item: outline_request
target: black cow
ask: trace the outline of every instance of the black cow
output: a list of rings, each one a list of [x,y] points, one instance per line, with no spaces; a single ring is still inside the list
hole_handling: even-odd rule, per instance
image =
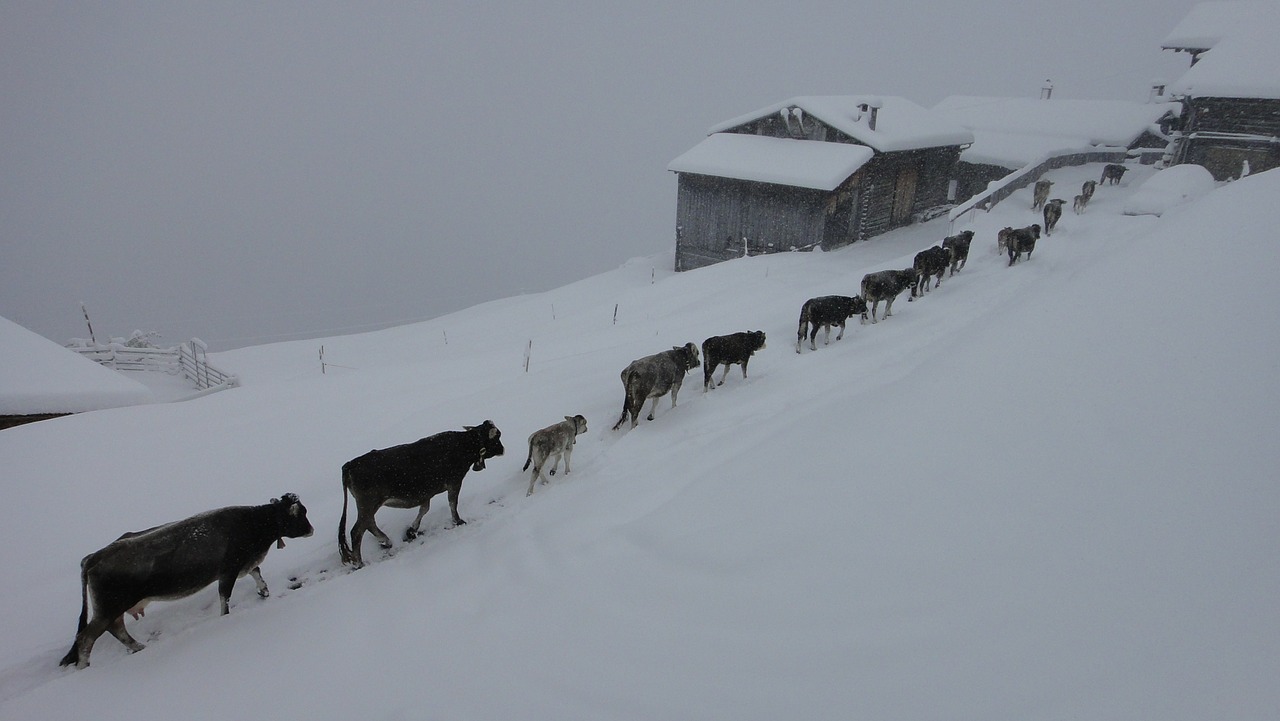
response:
[[[1121,164],[1107,164],[1104,168],[1102,172],[1099,184],[1104,185],[1108,184],[1117,185],[1129,168]]]
[[[1041,228],[1037,223],[1027,227],[1013,230],[1008,234],[1007,243],[1007,251],[1009,259],[1009,267],[1021,259],[1021,255],[1025,252],[1029,261],[1037,240],[1040,236]]]
[[[876,323],[877,307],[881,300],[887,300],[885,318],[890,317],[893,301],[900,293],[909,288],[915,293],[915,286],[918,281],[918,276],[914,268],[898,270],[885,270],[867,274],[863,277],[861,286],[862,296],[870,309],[871,323]],[[861,320],[865,322],[868,313],[864,309]]]
[[[229,613],[229,601],[236,579],[251,574],[261,597],[270,595],[259,568],[273,543],[282,548],[284,538],[309,537],[313,532],[304,507],[294,494],[287,494],[264,505],[226,507],[142,531],[128,533],[81,560],[82,606],[75,640],[59,665],[88,666],[92,647],[104,631],[108,631],[133,653],[145,647],[130,635],[124,625],[124,613],[139,617],[151,601],[188,597],[217,580],[222,616]],[[92,620],[87,617],[91,598],[93,611]]]
[[[811,350],[816,350],[815,338],[820,328],[825,328],[824,345],[829,343],[831,325],[838,325],[840,330],[836,340],[841,340],[846,326],[846,319],[855,315],[865,315],[866,304],[861,296],[846,296],[832,295],[809,299],[803,304],[799,319],[797,338],[796,352],[800,354],[802,341],[808,333]]]
[[[708,337],[702,344],[702,349],[704,376],[704,392],[723,383],[732,364],[740,364],[743,378],[747,378],[747,366],[750,358],[754,352],[765,347],[765,333],[760,331],[734,333],[729,335]],[[715,369],[722,363],[725,367],[720,380],[714,387],[711,381]]]
[[[1065,199],[1051,199],[1046,202],[1043,208],[1044,230],[1046,236],[1051,235],[1052,231],[1061,217],[1063,204],[1065,203]]]
[[[949,274],[953,275],[965,266],[974,234],[973,230],[966,230],[958,234],[944,238],[941,246],[952,251],[952,259]]]
[[[951,251],[939,245],[919,252],[914,258],[913,267],[919,277],[919,281],[912,289],[911,299],[930,291],[930,278],[936,278],[935,288],[939,286],[948,266],[952,264],[953,256]]]
[[[676,407],[677,396],[685,374],[700,365],[698,347],[690,341],[682,347],[677,347],[633,361],[621,372],[621,379],[624,386],[624,403],[621,416],[612,430],[617,430],[630,413],[631,427],[635,428],[638,423],[638,416],[646,399],[653,399],[647,420],[653,420],[657,402],[660,397],[670,392],[672,397],[672,408]]]
[[[395,508],[418,508],[417,515],[403,536],[407,542],[417,537],[422,518],[428,510],[430,498],[446,491],[453,521],[457,525],[465,524],[458,514],[457,505],[461,486],[468,469],[479,471],[485,469],[485,459],[504,455],[500,431],[491,421],[485,420],[480,426],[465,426],[463,431],[445,431],[410,443],[370,452],[349,461],[342,466],[344,501],[338,536],[338,543],[342,562],[359,568],[363,566],[361,543],[366,531],[373,533],[384,550],[392,547],[391,539],[375,524],[375,514],[383,506]],[[357,517],[351,528],[349,546],[346,535],[347,493],[355,499]]]

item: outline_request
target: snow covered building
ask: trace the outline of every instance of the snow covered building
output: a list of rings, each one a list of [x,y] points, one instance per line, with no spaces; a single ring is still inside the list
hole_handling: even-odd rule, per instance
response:
[[[889,96],[808,96],[792,98],[711,127],[708,137],[668,165],[678,178],[676,271],[687,270],[750,254],[819,247],[830,250],[907,224],[926,211],[956,201],[953,173],[961,150],[974,140],[972,132],[906,99]]]
[[[962,96],[950,96],[934,106],[933,111],[971,130],[975,139],[972,145],[962,152],[957,172],[960,196],[968,198],[985,190],[988,183],[1055,153],[1082,152],[1103,148],[1118,148],[1151,163],[1161,158],[1172,139],[1171,126],[1177,121],[1181,105],[1153,95],[1152,102]]]
[[[1273,2],[1208,2],[1195,6],[1162,43],[1162,48],[1188,52],[1193,56],[1191,69],[1169,86],[1170,94],[1183,100],[1183,128],[1172,153],[1172,164],[1194,163],[1206,167],[1218,181],[1241,176],[1244,172],[1259,172],[1280,166],[1280,46],[1274,37],[1280,25],[1280,6]]]
[[[153,392],[143,385],[55,343],[7,319],[0,317],[0,402],[0,429],[67,414],[154,402]]]

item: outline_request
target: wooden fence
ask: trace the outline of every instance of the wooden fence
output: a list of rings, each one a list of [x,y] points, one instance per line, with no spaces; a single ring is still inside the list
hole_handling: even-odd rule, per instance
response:
[[[194,383],[197,389],[228,388],[238,386],[238,378],[210,365],[207,358],[207,345],[199,339],[194,338],[176,347],[164,349],[131,347],[121,343],[70,346],[70,349],[105,366],[122,371],[145,371],[162,372],[174,375],[180,374]]]
[[[1124,163],[1129,151],[1122,147],[1092,147],[1087,148],[1065,149],[1048,153],[1030,164],[990,184],[985,192],[975,195],[967,201],[957,206],[948,213],[948,219],[954,231],[954,223],[966,213],[978,210],[988,211],[997,204],[1015,192],[1033,183],[1049,171],[1061,168],[1099,162]]]

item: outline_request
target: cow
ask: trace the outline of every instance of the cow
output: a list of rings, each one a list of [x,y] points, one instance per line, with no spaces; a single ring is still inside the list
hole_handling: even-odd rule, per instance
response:
[[[1097,185],[1097,181],[1089,180],[1082,183],[1081,194],[1085,199],[1086,204],[1093,196]]]
[[[468,469],[479,471],[485,469],[485,459],[504,455],[500,430],[488,419],[478,426],[465,426],[463,431],[445,431],[413,442],[379,450],[372,450],[344,464],[341,469],[344,499],[338,534],[338,543],[342,562],[360,569],[364,565],[361,550],[362,538],[366,531],[372,533],[385,550],[393,547],[389,537],[376,525],[375,514],[383,506],[394,508],[417,508],[419,512],[403,536],[406,543],[417,537],[422,519],[428,510],[430,498],[446,491],[453,522],[457,525],[466,524],[456,511],[460,489]],[[348,493],[355,501],[357,516],[351,528],[349,546],[346,531]]]
[[[966,230],[958,234],[944,238],[941,246],[952,251],[952,257],[950,269],[950,275],[954,275],[965,266],[974,234],[973,230]]]
[[[860,296],[849,296],[831,295],[809,299],[802,306],[798,326],[796,352],[800,353],[803,339],[808,334],[811,350],[816,350],[815,338],[820,328],[825,328],[824,345],[829,343],[831,326],[836,325],[840,329],[836,341],[842,339],[847,319],[856,315],[865,316],[866,306],[864,299]]]
[[[1034,186],[1033,195],[1033,202],[1031,208],[1033,210],[1038,210],[1044,205],[1048,198],[1053,181],[1045,180],[1037,180]]]
[[[107,631],[134,653],[145,648],[128,633],[123,622],[125,612],[137,619],[153,600],[173,600],[189,596],[217,581],[221,615],[229,614],[229,600],[236,580],[247,574],[253,576],[259,597],[269,597],[269,590],[259,569],[273,543],[282,548],[284,538],[310,537],[314,530],[307,518],[306,509],[293,493],[259,506],[232,506],[209,511],[179,521],[123,535],[105,547],[84,557],[81,564],[82,606],[74,642],[59,664],[87,668],[94,642]]]
[[[747,365],[754,352],[765,347],[765,332],[758,331],[740,332],[722,336],[713,336],[704,340],[702,347],[704,378],[704,392],[723,384],[731,365],[740,364],[743,378],[747,378]],[[724,368],[720,381],[712,386],[712,377],[715,370],[722,363]]]
[[[1108,164],[1104,166],[1099,184],[1104,185],[1109,184],[1114,185],[1119,184],[1124,174],[1127,172],[1128,168],[1121,164]]]
[[[863,277],[861,285],[862,296],[870,311],[872,324],[878,322],[876,317],[878,305],[881,300],[887,300],[885,318],[890,317],[893,301],[900,293],[909,288],[913,291],[912,296],[915,296],[915,287],[918,282],[918,275],[913,267],[900,270],[887,270],[870,273]],[[867,311],[863,310],[861,321],[866,322]]]
[[[1047,236],[1051,234],[1062,214],[1062,207],[1065,202],[1063,199],[1051,199],[1046,202],[1043,208],[1044,231]]]
[[[1007,251],[1009,259],[1009,267],[1022,258],[1022,253],[1026,253],[1028,261],[1035,247],[1036,241],[1040,236],[1041,228],[1037,223],[1027,227],[1013,230],[1008,239],[1007,246]]]
[[[930,279],[936,277],[935,288],[939,286],[946,271],[953,259],[953,252],[939,245],[931,247],[916,254],[914,258],[913,267],[919,277],[919,282],[912,289],[912,300],[919,294],[921,296],[930,290]]]
[[[1007,226],[999,231],[998,230],[997,243],[997,253],[1004,253],[1008,248],[1015,229],[1009,226]]]
[[[570,473],[570,462],[577,435],[584,433],[588,430],[586,417],[580,415],[564,416],[564,421],[557,423],[534,432],[528,439],[529,453],[522,470],[527,470],[533,465],[531,477],[526,496],[532,495],[537,480],[541,478],[543,486],[549,482],[543,472],[546,461],[555,455],[555,461],[549,471],[549,475],[555,475],[561,459],[563,459],[566,475]]]
[[[1081,214],[1084,212],[1090,198],[1091,197],[1084,194],[1080,194],[1075,196],[1073,205],[1073,209],[1076,214]]]
[[[638,359],[629,364],[620,374],[624,389],[624,403],[621,416],[612,430],[617,430],[630,413],[632,429],[638,425],[638,416],[646,399],[653,399],[647,419],[653,421],[658,399],[669,392],[672,399],[671,408],[676,408],[678,393],[686,373],[700,365],[698,347],[690,341],[682,347],[672,347],[672,349]]]

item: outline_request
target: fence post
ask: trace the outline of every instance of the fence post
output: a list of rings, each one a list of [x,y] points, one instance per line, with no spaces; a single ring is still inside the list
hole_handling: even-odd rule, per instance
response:
[[[530,361],[532,340],[530,339],[528,342],[525,353],[524,362],[524,369],[525,373],[528,373]]]

